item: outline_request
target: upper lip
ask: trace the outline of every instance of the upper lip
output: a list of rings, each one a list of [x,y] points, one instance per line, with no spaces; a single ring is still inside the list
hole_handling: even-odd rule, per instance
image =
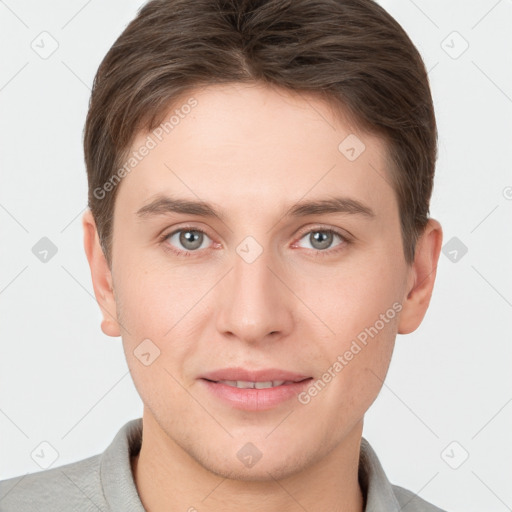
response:
[[[247,369],[240,367],[233,367],[231,368],[225,368],[206,373],[200,376],[200,378],[215,381],[239,381],[256,382],[281,381],[292,381],[297,382],[309,378],[310,376],[305,375],[285,370],[272,368],[255,370]]]

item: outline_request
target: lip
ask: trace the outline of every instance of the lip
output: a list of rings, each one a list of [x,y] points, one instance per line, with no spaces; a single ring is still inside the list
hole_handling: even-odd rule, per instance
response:
[[[252,370],[239,367],[234,367],[216,370],[202,375],[199,378],[215,381],[226,380],[259,382],[284,380],[297,382],[308,378],[312,376],[297,373],[285,370],[272,368],[256,370],[257,369]]]
[[[198,379],[209,394],[232,408],[248,411],[262,411],[271,409],[294,398],[310,384],[312,377],[284,370],[275,369],[250,370],[238,367],[236,368],[228,368],[206,373]],[[261,382],[282,380],[292,382],[271,388],[254,389],[250,388],[237,388],[217,381],[244,381]]]

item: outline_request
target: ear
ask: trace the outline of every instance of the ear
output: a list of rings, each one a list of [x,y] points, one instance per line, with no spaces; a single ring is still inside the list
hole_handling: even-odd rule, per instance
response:
[[[421,323],[427,311],[431,297],[435,280],[438,261],[441,248],[443,235],[441,226],[439,222],[433,219],[429,219],[423,233],[417,241],[414,261],[410,267],[406,291],[407,294],[402,303],[403,308],[400,314],[398,329],[398,334],[407,334],[416,330]]]
[[[117,337],[121,335],[117,316],[116,304],[113,291],[111,271],[109,267],[100,244],[99,238],[95,222],[91,210],[87,209],[82,218],[82,222],[84,233],[84,249],[89,263],[95,296],[102,312],[103,318],[101,325],[102,330],[107,336]]]

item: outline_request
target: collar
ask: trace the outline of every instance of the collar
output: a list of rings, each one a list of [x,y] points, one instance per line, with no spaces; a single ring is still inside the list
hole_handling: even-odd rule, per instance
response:
[[[393,488],[384,471],[376,454],[367,440],[363,437],[361,441],[359,464],[359,481],[365,500],[365,507],[364,512],[380,512],[384,510],[388,512],[400,512],[401,508],[394,493]]]

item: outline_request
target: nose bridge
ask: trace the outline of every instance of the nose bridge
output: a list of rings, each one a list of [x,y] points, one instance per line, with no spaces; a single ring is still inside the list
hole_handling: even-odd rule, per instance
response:
[[[223,297],[219,300],[222,308],[218,318],[218,328],[221,332],[230,333],[246,341],[260,341],[273,331],[283,334],[290,329],[292,315],[290,298],[286,296],[286,290],[278,278],[274,275],[276,262],[271,250],[263,247],[251,237],[248,237],[239,244],[233,257],[233,267],[222,288]]]

